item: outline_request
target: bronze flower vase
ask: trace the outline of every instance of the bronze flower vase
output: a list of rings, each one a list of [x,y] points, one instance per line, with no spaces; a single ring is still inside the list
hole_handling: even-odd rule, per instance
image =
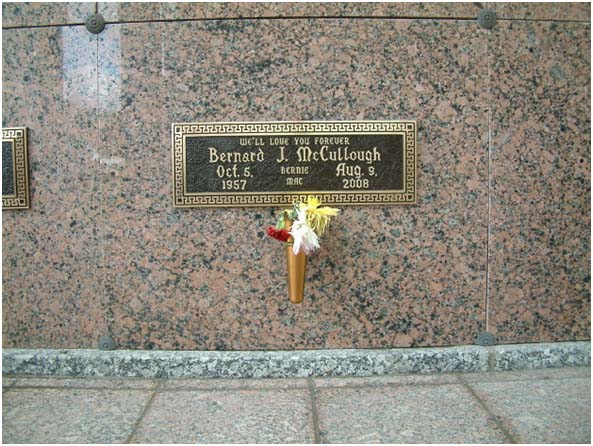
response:
[[[307,257],[302,249],[296,256],[293,251],[293,243],[288,242],[285,247],[286,251],[288,274],[288,279],[289,299],[294,304],[302,303],[304,296],[305,274]]]
[[[285,246],[287,260],[288,278],[289,300],[294,304],[302,303],[304,296],[304,291],[306,267],[306,263],[307,259],[305,253],[301,250],[296,256],[293,251],[293,239],[291,236]],[[292,221],[285,217],[285,230],[290,231],[292,225]]]

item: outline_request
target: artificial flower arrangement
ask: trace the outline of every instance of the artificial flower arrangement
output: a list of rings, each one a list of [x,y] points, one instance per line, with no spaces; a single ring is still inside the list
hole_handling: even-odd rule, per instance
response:
[[[328,207],[321,207],[321,201],[315,197],[309,196],[306,202],[299,202],[294,204],[292,209],[281,211],[276,227],[269,227],[267,233],[271,238],[287,243],[286,250],[288,268],[289,296],[290,301],[294,303],[301,303],[304,295],[304,282],[306,266],[306,256],[311,254],[320,248],[319,238],[325,231],[329,225],[331,218],[339,214],[339,209]]]

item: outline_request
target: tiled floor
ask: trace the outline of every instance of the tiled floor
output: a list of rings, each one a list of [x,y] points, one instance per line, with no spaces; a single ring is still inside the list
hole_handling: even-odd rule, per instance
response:
[[[3,443],[378,443],[590,443],[590,368],[555,369],[497,373],[339,378],[240,380],[191,380],[89,379],[22,377],[3,377]]]

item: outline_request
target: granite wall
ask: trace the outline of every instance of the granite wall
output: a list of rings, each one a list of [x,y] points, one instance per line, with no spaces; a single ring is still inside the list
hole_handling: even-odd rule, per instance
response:
[[[99,336],[110,335],[121,349],[284,349],[375,348],[472,344],[479,333],[489,331],[502,343],[590,339],[590,4],[265,4],[95,3],[25,4],[3,3],[3,126],[28,126],[32,209],[2,212],[3,347],[29,348],[96,348]],[[278,208],[173,209],[171,194],[171,122],[290,120],[414,119],[418,121],[418,206],[347,207],[309,263],[305,302],[295,307],[287,299],[283,248],[264,234]],[[98,36],[87,31],[83,21],[96,10],[108,21]],[[481,8],[495,9],[498,19],[492,31],[481,27],[475,19]]]

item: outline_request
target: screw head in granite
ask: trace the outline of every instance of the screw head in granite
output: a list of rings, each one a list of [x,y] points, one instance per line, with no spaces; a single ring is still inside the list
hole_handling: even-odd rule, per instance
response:
[[[492,10],[488,9],[483,9],[478,13],[477,20],[478,24],[483,28],[487,29],[491,29],[495,27],[496,21],[496,12]]]
[[[494,335],[488,332],[482,332],[477,335],[475,343],[478,345],[485,346],[491,346],[496,344],[496,339]]]
[[[98,342],[98,346],[99,350],[114,350],[118,347],[112,337],[108,336],[101,336]]]
[[[85,25],[86,29],[90,32],[94,34],[98,34],[102,32],[105,27],[105,20],[101,14],[93,14],[86,19]]]

